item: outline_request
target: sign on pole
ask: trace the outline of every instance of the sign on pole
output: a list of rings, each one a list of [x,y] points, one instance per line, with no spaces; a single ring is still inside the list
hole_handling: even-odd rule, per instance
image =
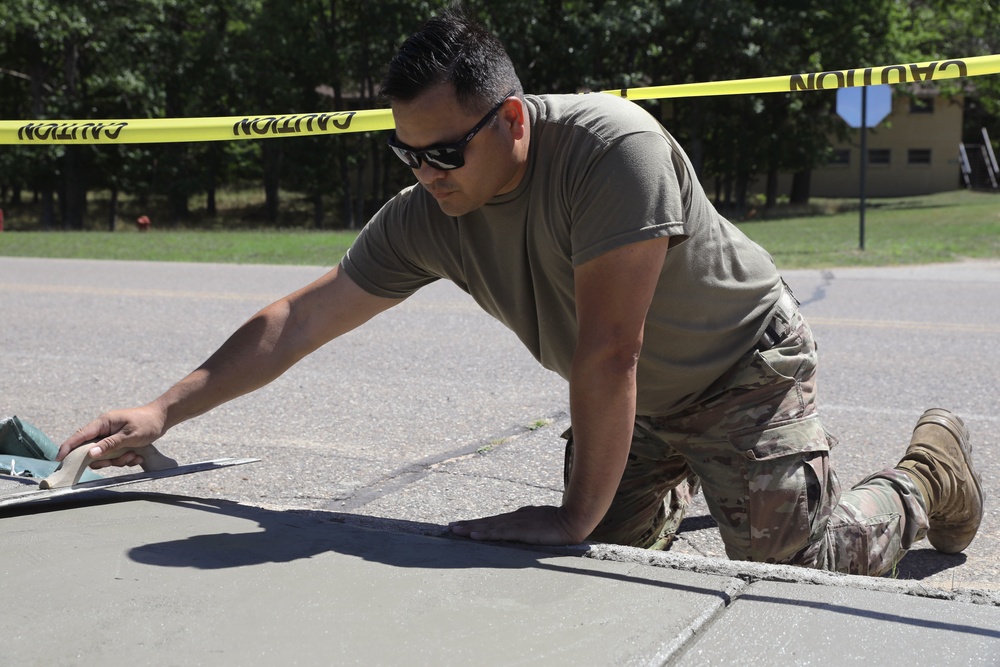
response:
[[[891,89],[889,85],[842,88],[837,90],[837,113],[851,128],[875,127],[891,113],[892,107],[892,100]],[[862,96],[867,97],[865,112],[862,116]]]

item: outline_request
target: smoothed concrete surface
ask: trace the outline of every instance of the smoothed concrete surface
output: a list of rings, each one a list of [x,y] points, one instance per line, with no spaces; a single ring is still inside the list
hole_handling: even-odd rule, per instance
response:
[[[722,552],[714,525],[703,506],[693,507],[673,552],[662,554],[598,545],[553,554],[442,538],[448,520],[559,501],[566,408],[564,384],[540,369],[518,343],[451,285],[432,285],[377,322],[314,354],[273,385],[172,431],[160,445],[183,463],[223,456],[262,456],[263,464],[161,481],[0,514],[0,582],[5,600],[0,665],[107,663],[111,664],[567,664],[1000,664],[998,566],[1000,463],[995,395],[1000,327],[995,301],[1000,261],[931,267],[787,272],[824,350],[822,411],[842,443],[835,451],[843,484],[897,460],[918,414],[931,404],[952,407],[968,420],[988,497],[982,532],[966,553],[948,556],[921,545],[901,562],[895,581],[705,558]],[[199,362],[257,307],[320,274],[318,268],[244,267],[1,258],[0,304],[11,316],[0,329],[0,370],[5,379],[6,414],[17,414],[58,440],[102,410],[148,400]],[[143,496],[137,488],[176,496]]]
[[[3,664],[30,665],[324,665],[336,664],[535,665],[732,665],[868,664],[875,655],[882,666],[1000,664],[1000,605],[921,597],[913,584],[802,569],[690,557],[608,545],[536,550],[418,534],[431,526],[326,512],[274,510],[211,499],[107,490],[0,509],[0,591],[5,601]],[[0,490],[6,491],[12,480],[0,478]]]
[[[731,664],[774,667],[813,664],[846,665],[941,665],[984,666],[1000,664],[1000,608],[981,605],[960,605],[932,599],[901,597],[892,593],[775,582],[757,582],[747,587],[726,611],[723,618],[698,636],[672,664],[686,667]]]
[[[3,662],[7,664],[197,665],[424,664],[657,664],[729,601],[743,583],[737,579],[439,538],[381,531],[321,521],[308,516],[217,501],[117,492],[120,502],[22,505],[19,514],[6,510],[0,524],[0,590],[5,601]]]

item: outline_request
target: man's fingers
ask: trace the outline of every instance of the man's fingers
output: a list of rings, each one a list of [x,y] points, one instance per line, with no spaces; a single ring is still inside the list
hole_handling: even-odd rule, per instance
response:
[[[142,457],[131,450],[148,443],[129,442],[141,440],[133,431],[127,420],[115,419],[114,414],[110,413],[98,418],[77,431],[61,445],[56,461],[61,461],[76,447],[87,447],[89,455],[96,460],[90,466],[95,469],[113,466],[132,466],[142,463]]]
[[[454,534],[465,537],[471,537],[474,532],[478,535],[481,531],[481,529],[477,528],[478,523],[474,525],[472,522],[467,522],[464,521],[460,522],[453,522],[449,524],[449,528]],[[472,539],[479,539],[478,537]]]
[[[449,530],[453,533],[457,535],[467,537],[472,530],[470,526],[464,522],[450,522],[449,525]]]
[[[454,524],[449,527],[454,534],[476,540],[502,541],[506,540],[519,541],[516,532],[499,528],[479,525],[475,526],[467,525],[456,525]]]
[[[503,525],[494,520],[501,517],[491,517],[493,518],[465,521],[452,522],[449,527],[454,534],[477,540],[497,540],[508,539],[500,536]]]
[[[85,443],[96,440],[105,434],[101,432],[104,427],[104,422],[100,420],[95,420],[78,430],[68,438],[62,444],[59,449],[56,458],[57,461],[62,461],[69,452]]]
[[[557,508],[552,507],[524,507],[514,512],[471,520],[451,522],[448,527],[454,534],[476,540],[503,541],[515,541],[536,544],[561,545],[574,543],[567,533],[563,530],[556,519]]]
[[[143,461],[142,457],[130,449],[117,457],[95,461],[90,467],[97,469],[114,466],[118,467],[140,465]]]
[[[101,458],[114,450],[119,444],[123,438],[120,433],[109,435],[84,446],[89,447],[89,454],[95,458]]]
[[[475,539],[506,539],[492,536],[499,530],[510,525],[520,510],[517,511],[483,518],[450,522],[449,527],[453,533]]]
[[[128,438],[123,431],[119,431],[85,446],[90,447],[89,455],[97,460],[90,466],[96,469],[113,466],[118,467],[140,465],[143,461],[142,456],[133,451],[137,445],[127,442]],[[121,450],[119,454],[115,457],[116,450]]]

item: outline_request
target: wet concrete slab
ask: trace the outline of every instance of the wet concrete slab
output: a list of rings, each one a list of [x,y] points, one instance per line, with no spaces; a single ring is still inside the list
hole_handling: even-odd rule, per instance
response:
[[[673,551],[663,554],[591,546],[587,558],[444,539],[448,520],[557,500],[561,488],[562,432],[567,422],[564,386],[539,370],[517,342],[455,289],[435,284],[360,332],[312,355],[274,385],[178,428],[161,445],[183,463],[225,456],[262,456],[263,464],[94,493],[65,502],[0,511],[1,665],[105,663],[111,665],[478,664],[999,664],[1000,598],[973,589],[996,588],[999,513],[989,503],[981,534],[966,553],[948,557],[921,546],[902,561],[896,580],[839,576],[780,566],[762,567],[700,556],[723,554],[717,532],[703,507],[695,506]],[[1,259],[0,302],[17,315],[0,351],[10,409],[58,440],[105,409],[150,399],[193,367],[259,306],[318,275],[317,269]],[[1000,479],[994,395],[968,389],[993,383],[998,323],[990,304],[1000,265],[789,272],[788,276],[823,343],[825,418],[843,441],[836,454],[844,484],[896,461],[916,416],[928,405],[952,406],[968,419],[986,487]],[[110,305],[135,316],[112,327],[79,326]]]
[[[917,665],[989,666],[1000,664],[1000,607],[917,597],[910,595],[845,587],[821,586],[766,581],[750,584],[725,612],[721,619],[699,634],[671,664],[681,666],[737,664],[747,666],[788,667],[809,664],[912,666]]]
[[[324,521],[309,514],[250,507],[229,502],[130,492],[107,492],[86,502],[46,503],[5,509],[0,520],[0,588],[4,601],[4,660],[11,664],[69,665],[85,662],[107,665],[388,664],[659,664],[722,608],[744,584],[739,579],[440,538],[382,531]]]

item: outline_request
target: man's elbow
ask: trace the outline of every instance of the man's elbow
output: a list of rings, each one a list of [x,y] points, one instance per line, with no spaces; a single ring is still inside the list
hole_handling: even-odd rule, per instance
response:
[[[633,378],[636,374],[641,351],[641,340],[636,341],[612,341],[594,342],[578,345],[574,359],[574,365],[607,375],[620,377],[624,376]]]

